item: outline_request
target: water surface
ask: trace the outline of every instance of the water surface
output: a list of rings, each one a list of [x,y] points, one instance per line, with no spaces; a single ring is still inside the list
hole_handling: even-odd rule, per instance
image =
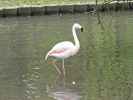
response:
[[[68,97],[70,99],[75,98],[71,100],[132,100],[133,98],[133,61],[133,16],[132,12],[109,12],[100,14],[100,18],[95,14],[80,14],[57,16],[58,15],[44,16],[27,17],[11,18],[0,18],[0,100],[54,100],[54,98],[58,100],[63,100],[62,98]],[[64,40],[68,40],[73,41],[72,33],[71,32],[71,28],[74,22],[79,22],[84,28],[84,32],[80,34],[79,33],[79,37],[81,48],[78,54],[70,58],[65,61],[66,73],[66,78],[64,79],[60,76],[52,65],[45,61],[44,62],[44,57],[48,50],[56,43]],[[51,57],[48,61],[54,60]],[[58,61],[58,65],[60,65],[60,61]],[[75,82],[75,84],[71,83]]]

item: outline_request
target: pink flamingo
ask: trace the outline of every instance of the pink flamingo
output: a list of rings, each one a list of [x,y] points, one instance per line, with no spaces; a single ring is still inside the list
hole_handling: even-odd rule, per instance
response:
[[[80,24],[76,23],[74,23],[72,29],[72,31],[74,39],[75,44],[73,44],[73,43],[69,41],[65,41],[57,43],[46,55],[45,58],[46,61],[48,57],[51,56],[57,58],[62,59],[62,68],[64,76],[65,76],[65,73],[64,60],[65,59],[76,54],[79,50],[80,49],[80,45],[77,35],[77,33],[81,32],[79,31],[83,32],[83,28]],[[58,67],[55,66],[55,67],[59,73],[60,75],[61,73],[61,72]]]

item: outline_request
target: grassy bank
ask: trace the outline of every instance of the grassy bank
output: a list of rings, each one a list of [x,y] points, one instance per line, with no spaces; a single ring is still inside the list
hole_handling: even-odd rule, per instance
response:
[[[44,5],[59,4],[74,4],[72,3],[76,4],[75,3],[77,4],[82,3],[95,2],[95,0],[0,0],[0,7],[9,7],[16,6],[31,5]],[[100,1],[104,1],[102,0],[97,0]]]

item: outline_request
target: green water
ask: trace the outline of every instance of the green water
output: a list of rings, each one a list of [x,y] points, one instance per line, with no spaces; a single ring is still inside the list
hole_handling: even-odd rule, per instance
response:
[[[48,96],[48,88],[50,89],[49,91],[57,91],[57,89],[61,88],[76,90],[82,98],[81,100],[133,100],[133,12],[110,12],[100,14],[100,18],[94,14],[80,14],[57,16],[58,15],[44,16],[27,17],[11,18],[0,18],[0,100],[54,100]],[[56,43],[65,40],[74,41],[71,32],[71,28],[74,22],[79,22],[84,28],[84,33],[79,34],[79,38],[81,46],[80,50],[77,55],[65,60],[66,74],[66,78],[62,80],[53,66],[47,62],[54,59],[50,58],[49,57],[48,61],[44,61],[44,57],[48,50]],[[99,18],[100,20],[100,25],[98,22]],[[60,61],[58,61],[58,65],[60,65]],[[72,84],[73,80],[76,84]],[[65,83],[65,86],[61,85]],[[64,91],[64,89],[59,90]]]

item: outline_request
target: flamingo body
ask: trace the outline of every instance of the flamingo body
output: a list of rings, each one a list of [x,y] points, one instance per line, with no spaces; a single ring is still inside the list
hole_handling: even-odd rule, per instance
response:
[[[79,50],[79,48],[75,48],[74,44],[73,43],[68,41],[64,41],[64,42],[59,43],[54,46],[48,53],[45,59],[47,59],[48,56],[51,56],[62,59],[65,59],[76,54]]]
[[[83,31],[83,29],[80,24],[76,23],[75,23],[72,28],[72,31],[74,39],[75,44],[73,44],[73,43],[69,41],[65,41],[57,43],[54,47],[53,45],[53,48],[46,54],[45,59],[46,61],[48,57],[51,56],[57,58],[59,58],[63,60],[62,66],[63,70],[65,70],[64,67],[64,59],[65,59],[76,54],[79,50],[80,49],[80,45],[77,35],[78,32],[79,34],[79,31]],[[59,71],[57,72],[60,72],[57,67],[55,68]],[[65,74],[65,71],[64,72]]]

